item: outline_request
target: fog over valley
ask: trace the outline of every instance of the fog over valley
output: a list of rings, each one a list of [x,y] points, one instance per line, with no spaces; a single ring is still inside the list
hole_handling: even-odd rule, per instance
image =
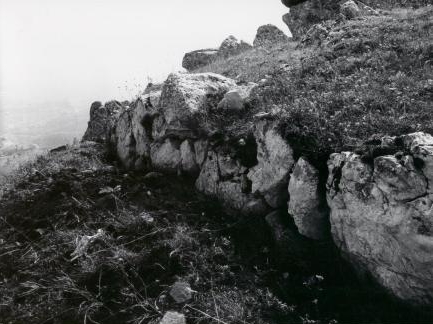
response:
[[[131,99],[143,89],[150,80],[160,82],[171,72],[182,70],[181,63],[184,53],[199,48],[217,47],[229,34],[252,43],[258,25],[272,23],[289,32],[280,18],[286,11],[277,0],[270,3],[264,0],[220,1],[216,3],[193,0],[181,1],[169,0],[159,1],[150,6],[147,2],[135,0],[117,1],[78,0],[73,2],[67,1],[42,0],[37,2],[26,0],[0,0],[0,136],[17,145],[27,146],[33,144],[46,148],[72,142],[74,138],[81,138],[87,125],[89,108],[92,101],[125,100]]]

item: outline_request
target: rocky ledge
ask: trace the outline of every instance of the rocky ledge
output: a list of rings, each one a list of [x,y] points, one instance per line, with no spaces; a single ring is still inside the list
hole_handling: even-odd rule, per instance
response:
[[[305,157],[297,157],[291,146],[278,132],[278,122],[266,113],[255,114],[251,136],[227,139],[222,138],[210,125],[209,120],[216,117],[250,109],[248,103],[261,86],[256,84],[239,84],[234,80],[213,73],[191,74],[171,74],[162,86],[149,91],[130,105],[93,104],[85,139],[105,142],[127,169],[150,169],[193,177],[198,190],[218,200],[233,214],[265,217],[275,211],[287,208],[301,234],[313,240],[325,240],[331,237],[342,253],[360,273],[366,274],[395,296],[414,305],[432,307],[433,300],[433,191],[430,185],[433,180],[433,137],[421,132],[395,138],[386,137],[373,144],[392,154],[370,158],[354,152],[335,153],[329,157],[328,172],[318,170]]]

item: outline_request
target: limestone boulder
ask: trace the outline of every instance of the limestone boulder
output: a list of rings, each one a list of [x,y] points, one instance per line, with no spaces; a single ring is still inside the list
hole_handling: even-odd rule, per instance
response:
[[[182,172],[186,174],[194,176],[195,175],[200,171],[196,158],[194,143],[190,140],[184,140],[180,146],[181,168]]]
[[[189,71],[193,71],[201,67],[208,65],[214,61],[218,56],[218,49],[201,49],[203,50],[198,50],[186,53],[184,56],[182,63],[182,67]]]
[[[286,205],[288,198],[288,194],[287,190],[290,173],[294,165],[293,151],[289,144],[279,135],[275,125],[266,121],[258,121],[255,130],[255,136],[257,144],[257,158],[258,164],[248,171],[248,178],[251,182],[252,186],[252,193],[262,195],[268,204],[275,209]]]
[[[286,1],[290,7],[290,12],[283,17],[284,22],[286,23],[290,30],[294,39],[301,39],[312,26],[327,20],[335,19],[339,12],[339,1],[327,0],[311,0],[307,1]]]
[[[220,201],[228,210],[235,211],[242,211],[252,198],[249,194],[249,190],[246,190],[245,182],[246,176],[242,173],[246,171],[246,168],[241,165],[240,162],[221,151],[215,150],[209,150],[206,158],[195,184],[197,190]]]
[[[288,212],[293,217],[295,225],[297,226],[299,233],[309,238],[318,240],[326,238],[329,230],[328,221],[328,210],[326,202],[325,191],[320,189],[320,176],[319,171],[306,160],[301,157],[297,162],[291,175],[288,188],[289,194]]]
[[[200,116],[209,112],[212,107],[216,107],[223,97],[226,92],[236,87],[235,81],[217,74],[211,73],[190,74],[178,73],[170,75],[164,84],[159,103],[159,118],[155,121],[154,137],[159,137],[173,135],[180,138],[183,137],[189,138],[194,137],[194,133],[200,129],[199,121]]]
[[[248,50],[252,49],[251,45],[241,40],[238,40],[236,37],[232,36],[228,36],[222,43],[218,51],[218,56],[223,58],[227,58],[231,56],[237,55]]]
[[[250,99],[251,94],[257,85],[256,83],[251,82],[244,85],[240,85],[235,88],[230,90],[225,94],[223,98],[219,103],[217,107],[219,110],[238,111],[242,111]]]
[[[162,143],[155,142],[151,144],[150,153],[151,163],[153,167],[157,170],[162,171],[169,173],[177,173],[180,169],[182,160],[181,159],[180,144],[178,141],[171,139],[167,139]]]
[[[376,157],[373,164],[366,163],[359,155],[352,153],[332,154],[328,163],[329,173],[327,184],[327,199],[330,210],[330,220],[333,239],[344,255],[359,271],[367,273],[392,294],[397,297],[412,304],[433,307],[433,199],[427,179],[431,177],[431,169],[426,164],[420,163],[411,154],[407,155],[400,154]],[[420,150],[432,142],[428,135],[422,139],[419,133],[403,138],[403,142],[413,146],[413,150]],[[422,157],[429,160],[429,153],[424,150]]]
[[[153,126],[153,120],[157,111],[155,106],[158,99],[154,99],[158,94],[153,93],[154,105],[147,94],[143,99],[139,99],[132,104],[128,109],[125,109],[118,119],[115,128],[115,138],[117,155],[124,166],[130,169],[141,169],[148,165],[150,154],[150,146],[153,140],[152,134]]]
[[[289,39],[287,35],[277,27],[273,25],[269,24],[267,25],[263,25],[258,28],[256,36],[254,40],[254,47],[268,47],[278,43],[287,42]]]
[[[102,143],[106,143],[109,139],[111,130],[116,121],[120,114],[126,107],[121,103],[116,101],[107,102],[104,106],[101,102],[96,102],[92,103],[90,110],[90,118],[87,129],[83,137],[82,141],[92,141]]]

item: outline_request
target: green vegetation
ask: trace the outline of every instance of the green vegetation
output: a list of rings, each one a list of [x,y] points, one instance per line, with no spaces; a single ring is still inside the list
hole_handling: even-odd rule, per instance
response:
[[[239,80],[256,81],[266,77],[266,82],[261,85],[251,113],[245,115],[244,125],[253,123],[252,114],[260,111],[275,112],[274,117],[281,121],[281,131],[298,153],[305,155],[313,161],[323,161],[329,153],[355,148],[374,135],[396,135],[417,131],[433,132],[433,37],[433,7],[416,9],[396,9],[383,16],[371,16],[336,24],[325,39],[317,39],[320,45],[307,46],[302,44],[296,47],[294,43],[280,45],[268,50],[256,49],[224,61],[217,62],[200,70],[221,73],[231,77],[239,76]]]

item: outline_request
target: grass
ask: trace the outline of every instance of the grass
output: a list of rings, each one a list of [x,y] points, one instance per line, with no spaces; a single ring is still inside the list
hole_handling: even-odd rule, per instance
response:
[[[271,112],[280,125],[281,133],[294,148],[297,154],[307,156],[313,162],[325,161],[329,153],[355,149],[374,135],[397,135],[417,131],[433,132],[433,116],[431,112],[433,99],[433,38],[433,7],[415,9],[396,9],[381,16],[370,16],[337,24],[320,44],[308,46],[291,43],[278,45],[269,51],[255,49],[224,61],[216,62],[199,70],[221,73],[231,77],[239,76],[240,81],[256,81],[265,78],[256,91],[248,111],[241,116],[242,128],[222,116],[223,132],[233,129],[232,136],[243,136],[254,123],[253,115],[260,111]]]
[[[88,148],[70,148],[41,157],[32,164],[22,167],[17,173],[14,183],[6,188],[0,201],[0,280],[4,283],[0,289],[0,323],[29,323],[111,323],[115,322],[144,323],[156,322],[167,310],[176,309],[185,313],[192,323],[225,323],[265,322],[266,305],[259,304],[259,300],[266,291],[261,283],[239,278],[245,273],[251,273],[250,278],[254,278],[252,269],[242,268],[239,256],[234,253],[234,247],[227,232],[225,216],[219,207],[195,194],[191,184],[167,179],[158,184],[147,185],[143,174],[125,174],[107,164],[100,146]],[[175,305],[168,295],[171,284],[180,279],[189,282],[198,294],[188,305]],[[103,234],[73,259],[74,253],[83,237],[93,235],[103,229]],[[268,296],[269,302],[282,307],[276,313],[287,319],[285,307],[277,298]],[[101,188],[117,188],[102,194],[99,193]]]
[[[5,187],[0,203],[0,323],[156,323],[166,311],[176,310],[185,314],[190,324],[207,323],[331,323],[361,321],[372,323],[422,322],[427,315],[406,308],[388,299],[379,288],[359,283],[331,246],[326,244],[313,245],[296,234],[292,223],[283,226],[288,239],[283,256],[277,253],[263,220],[231,218],[217,204],[196,193],[188,180],[163,177],[148,184],[144,173],[125,173],[108,162],[102,146],[70,147],[41,157],[18,170],[13,181]],[[179,305],[173,302],[168,293],[172,284],[179,280],[188,282],[195,292],[189,302]],[[99,236],[86,246],[81,244],[85,236],[93,236],[99,232]],[[302,258],[296,250],[302,244]],[[290,218],[283,212],[286,222]],[[282,259],[291,261],[282,264]]]

